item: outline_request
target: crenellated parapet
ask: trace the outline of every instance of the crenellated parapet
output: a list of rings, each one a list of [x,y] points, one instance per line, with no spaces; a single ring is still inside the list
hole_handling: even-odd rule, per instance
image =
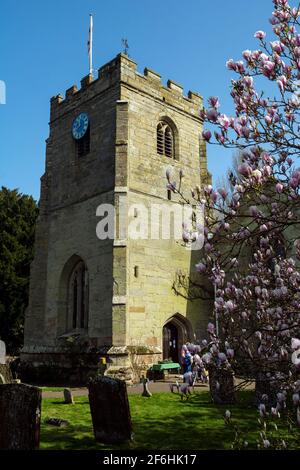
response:
[[[162,82],[161,75],[151,69],[146,67],[143,74],[138,72],[137,67],[137,63],[121,52],[112,60],[99,68],[97,79],[90,74],[86,76],[82,79],[80,88],[74,85],[66,90],[64,97],[60,94],[51,98],[51,113],[50,120],[52,121],[58,118],[62,115],[80,106],[81,101],[85,102],[113,87],[119,88],[121,84],[135,89],[167,104],[195,116],[200,119],[199,113],[203,106],[203,99],[197,92],[189,91],[186,97],[182,86],[174,81],[169,79],[165,86]]]

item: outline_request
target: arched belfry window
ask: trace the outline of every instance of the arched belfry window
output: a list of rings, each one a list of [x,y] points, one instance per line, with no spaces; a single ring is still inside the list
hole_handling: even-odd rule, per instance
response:
[[[79,261],[72,270],[69,280],[68,291],[68,330],[80,330],[87,329],[88,325],[89,298],[89,280],[87,267],[83,261]]]
[[[164,121],[159,121],[157,128],[157,153],[165,156],[171,158],[175,158],[175,142],[173,129],[171,127],[168,123]]]

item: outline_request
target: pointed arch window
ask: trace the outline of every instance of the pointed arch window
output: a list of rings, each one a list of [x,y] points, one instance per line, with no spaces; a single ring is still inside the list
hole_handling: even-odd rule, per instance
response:
[[[170,158],[175,158],[175,144],[174,133],[171,127],[167,122],[162,121],[158,123],[157,130],[157,152],[159,155],[163,155]]]
[[[88,325],[89,298],[89,280],[87,267],[83,261],[79,261],[75,266],[70,276],[68,292],[68,330],[83,330],[87,329]]]

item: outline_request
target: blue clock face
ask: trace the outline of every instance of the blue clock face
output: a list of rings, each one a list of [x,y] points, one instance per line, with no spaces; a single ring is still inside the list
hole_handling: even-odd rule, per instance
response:
[[[87,114],[85,113],[79,113],[81,114],[77,115],[72,124],[72,134],[74,138],[74,139],[78,140],[82,138],[85,134],[88,128],[89,123],[89,119]]]

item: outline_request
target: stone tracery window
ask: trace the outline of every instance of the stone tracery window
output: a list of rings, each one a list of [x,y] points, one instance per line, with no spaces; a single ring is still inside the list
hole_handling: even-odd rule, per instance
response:
[[[175,144],[174,133],[171,127],[168,123],[164,121],[159,121],[157,128],[157,153],[165,156],[171,158],[175,158]]]
[[[87,329],[88,325],[89,297],[89,283],[87,267],[83,261],[79,261],[75,266],[70,276],[68,290],[68,330],[80,330]]]

